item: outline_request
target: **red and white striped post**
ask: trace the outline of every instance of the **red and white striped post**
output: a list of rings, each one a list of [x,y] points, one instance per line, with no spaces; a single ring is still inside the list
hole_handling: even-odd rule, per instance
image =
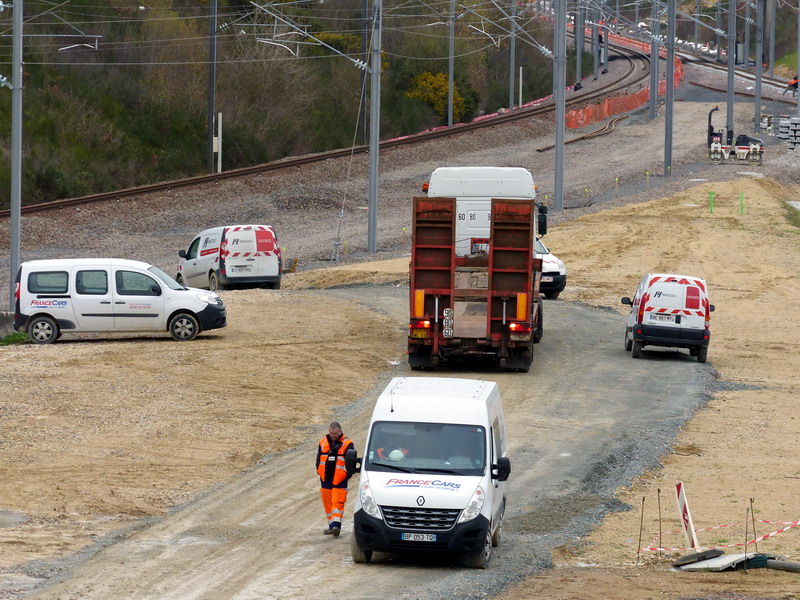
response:
[[[683,529],[687,544],[691,548],[697,551],[699,550],[699,546],[685,493],[684,484],[680,481],[676,483],[676,491],[678,508]]]

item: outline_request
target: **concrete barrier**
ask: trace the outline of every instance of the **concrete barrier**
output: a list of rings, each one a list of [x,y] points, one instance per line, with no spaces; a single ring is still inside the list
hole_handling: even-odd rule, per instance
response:
[[[13,332],[13,313],[9,312],[0,311],[0,337],[4,337],[9,334]]]

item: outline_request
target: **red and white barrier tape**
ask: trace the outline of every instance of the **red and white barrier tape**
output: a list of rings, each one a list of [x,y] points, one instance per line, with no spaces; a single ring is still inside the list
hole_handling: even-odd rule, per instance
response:
[[[651,542],[651,546],[645,547],[640,549],[645,551],[680,552],[703,549],[717,549],[737,547],[741,547],[756,543],[767,539],[789,530],[800,525],[800,520],[788,522],[777,522],[758,520],[763,523],[778,524],[785,525],[782,528],[744,543],[740,543],[712,546],[702,546],[698,548],[669,548],[655,547]],[[731,524],[694,530],[697,531],[705,531],[727,527],[736,524]],[[671,533],[681,533],[680,529]]]

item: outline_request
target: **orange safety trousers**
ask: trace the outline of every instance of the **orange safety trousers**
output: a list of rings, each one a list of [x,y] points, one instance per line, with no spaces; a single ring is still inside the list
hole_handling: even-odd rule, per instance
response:
[[[338,487],[328,488],[322,487],[320,491],[322,500],[329,526],[336,526],[341,527],[347,495],[347,488],[336,488]]]

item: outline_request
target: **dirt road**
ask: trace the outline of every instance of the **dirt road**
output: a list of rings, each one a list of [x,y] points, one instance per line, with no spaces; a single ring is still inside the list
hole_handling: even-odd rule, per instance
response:
[[[586,532],[597,516],[616,506],[612,491],[646,468],[656,465],[659,450],[667,448],[677,427],[703,402],[711,370],[687,357],[660,356],[656,377],[646,377],[652,367],[642,360],[631,364],[614,334],[618,315],[581,304],[555,301],[546,303],[547,337],[538,347],[534,368],[527,374],[498,372],[436,372],[435,376],[463,376],[497,380],[503,393],[514,473],[510,486],[504,541],[488,573],[466,572],[450,560],[380,555],[372,566],[356,565],[349,560],[350,522],[339,539],[321,536],[324,520],[311,464],[319,431],[324,429],[325,419],[307,419],[317,429],[297,447],[269,455],[194,502],[111,546],[67,574],[67,580],[35,594],[34,598],[209,598],[302,598],[345,589],[351,597],[434,598],[476,598],[500,591],[506,584],[547,565],[553,547]],[[380,310],[388,321],[376,328],[379,317],[355,318],[365,323],[359,334],[380,345],[387,327],[400,331],[406,319],[408,288],[384,284],[307,294],[307,299],[354,318],[360,312]],[[251,320],[248,333],[234,338],[229,330],[205,341],[201,353],[213,364],[236,344],[246,357],[262,338],[275,337],[283,321],[257,319],[261,306],[255,301],[269,292],[256,290],[225,295],[241,299],[231,307],[231,320]],[[345,406],[336,411],[361,450],[375,397],[390,375],[412,375],[402,356],[402,344],[393,344],[391,353],[400,361],[361,379],[370,388],[353,404],[348,394],[331,400]],[[312,348],[318,328],[292,334],[293,343]],[[324,362],[312,376],[323,389],[329,377]],[[149,355],[160,342],[143,342],[135,354]],[[68,342],[50,352],[70,352]],[[408,569],[414,572],[414,586],[409,586]],[[266,404],[259,412],[269,414],[272,408]]]

